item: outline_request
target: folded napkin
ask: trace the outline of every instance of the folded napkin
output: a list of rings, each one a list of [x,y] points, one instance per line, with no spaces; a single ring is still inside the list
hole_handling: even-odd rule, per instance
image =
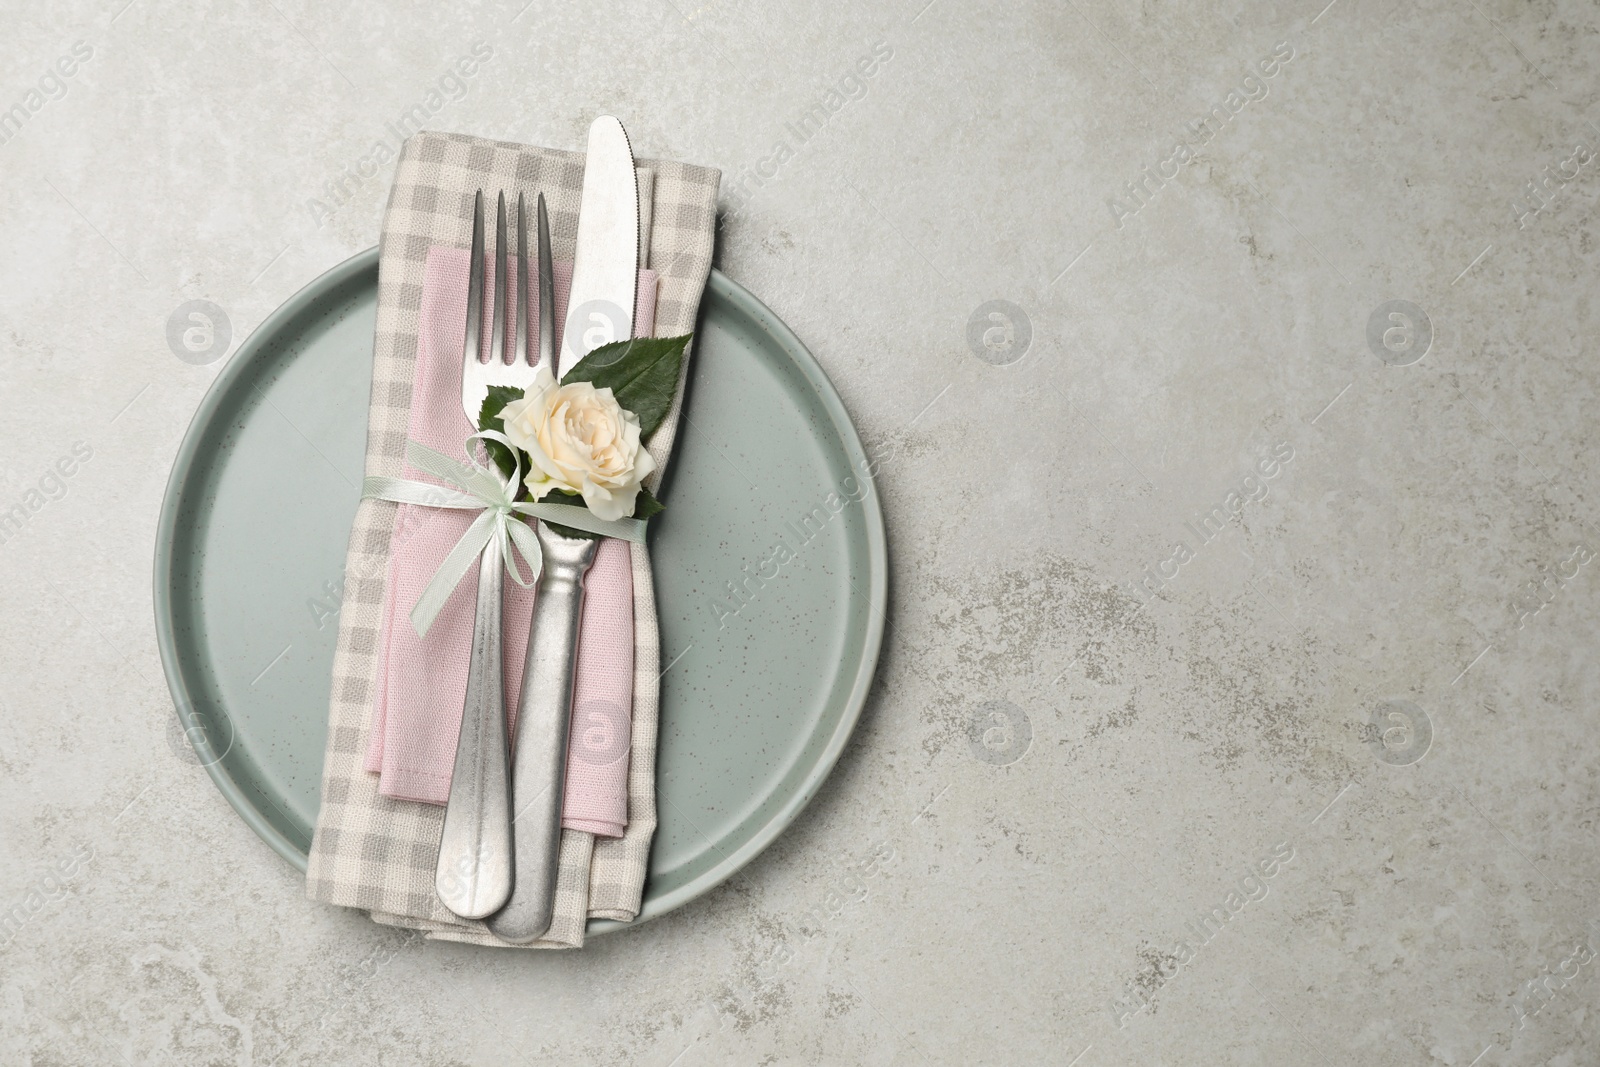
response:
[[[446,759],[434,742],[443,724],[428,714],[397,722],[426,704],[400,692],[406,685],[443,686],[440,672],[388,675],[397,647],[384,645],[385,617],[395,607],[409,612],[401,567],[391,570],[397,551],[407,555],[426,536],[428,515],[402,519],[400,504],[365,499],[358,508],[347,553],[346,586],[336,650],[320,810],[310,853],[306,887],[310,898],[367,910],[379,922],[422,930],[430,937],[504,946],[482,923],[459,920],[436,897],[433,881],[443,807],[384,795],[379,789],[432,801],[442,797],[437,780],[426,777],[453,761],[454,739]],[[478,188],[547,196],[555,259],[572,260],[584,164],[581,154],[454,135],[423,132],[402,149],[383,226],[366,475],[405,476],[404,446],[434,364],[422,355],[436,333],[443,345],[448,287],[464,285],[473,195]],[[575,692],[574,746],[601,767],[617,745],[619,717],[628,719],[625,829],[618,838],[567,828],[563,830],[554,925],[537,947],[579,947],[589,916],[627,921],[637,916],[656,819],[654,778],[660,650],[649,558],[644,545],[603,544],[608,570],[590,580],[620,589],[624,562],[631,594],[631,642],[621,640],[632,659],[631,712],[605,697]],[[719,171],[662,160],[638,160],[652,180],[640,181],[642,229],[649,233],[647,265],[656,275],[653,335],[674,336],[692,331],[711,261]],[[676,432],[680,397],[648,448],[663,469]],[[595,615],[596,641],[616,649],[627,625],[608,612]],[[616,829],[603,804],[576,816]],[[614,663],[589,673],[596,682],[617,676]],[[516,640],[508,629],[506,644],[508,674]],[[591,639],[587,610],[579,646]]]

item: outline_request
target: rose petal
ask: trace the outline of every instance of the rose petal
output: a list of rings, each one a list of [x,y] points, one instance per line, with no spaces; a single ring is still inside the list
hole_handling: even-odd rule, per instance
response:
[[[625,517],[628,513],[620,499],[590,479],[585,479],[581,492],[584,499],[590,510],[599,518],[610,521]]]

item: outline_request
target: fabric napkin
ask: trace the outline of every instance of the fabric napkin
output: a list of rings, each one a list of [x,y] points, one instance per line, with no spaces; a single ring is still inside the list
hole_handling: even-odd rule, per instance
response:
[[[462,580],[424,638],[411,626],[410,609],[477,513],[401,504],[396,515],[379,643],[380,664],[365,769],[378,774],[380,795],[443,805],[447,801],[463,710],[476,601],[476,583]],[[633,685],[633,611],[631,566],[626,542],[603,540],[587,578],[574,689],[574,721],[563,807],[564,827],[620,838],[627,822],[627,761]],[[425,267],[408,438],[454,458],[463,458],[465,438],[475,430],[460,405],[460,378],[470,252],[436,245],[429,249]],[[503,619],[504,694],[514,727],[535,593],[509,579],[504,580]],[[635,332],[648,337],[653,325],[657,280],[654,271],[640,270]],[[571,264],[557,263],[554,272],[555,350],[559,352],[571,277]],[[487,340],[495,296],[495,254],[486,252],[483,338]],[[402,476],[413,480],[438,481],[405,463]],[[530,330],[538,336],[537,298],[530,298]],[[523,295],[536,294],[537,263],[533,264]],[[517,294],[513,293],[506,321],[514,333]]]
[[[347,552],[346,585],[336,648],[320,810],[310,852],[306,890],[312,899],[368,910],[378,922],[424,930],[429,937],[503,946],[481,923],[460,920],[443,907],[432,888],[443,807],[381,795],[378,775],[365,769],[370,752],[388,760],[393,739],[387,723],[377,725],[386,737],[375,745],[373,730],[383,660],[380,641],[395,545],[415,533],[400,526],[397,504],[367,499],[358,508]],[[436,271],[448,270],[448,251],[470,247],[472,198],[477,188],[547,196],[555,259],[572,260],[584,164],[583,154],[425,131],[410,139],[402,150],[383,225],[366,475],[401,477],[418,367],[430,258]],[[627,545],[610,551],[625,553],[631,580],[633,684],[628,746],[627,817],[623,836],[604,839],[574,828],[563,830],[554,926],[535,947],[581,947],[588,917],[632,920],[638,913],[656,817],[654,771],[659,690],[660,649],[649,557],[645,546]],[[641,219],[649,219],[648,265],[658,276],[653,334],[671,337],[692,331],[712,259],[719,171],[666,160],[638,160],[654,178],[648,202],[641,182]],[[648,448],[663,468],[676,435],[682,389]],[[593,724],[573,722],[574,738]]]

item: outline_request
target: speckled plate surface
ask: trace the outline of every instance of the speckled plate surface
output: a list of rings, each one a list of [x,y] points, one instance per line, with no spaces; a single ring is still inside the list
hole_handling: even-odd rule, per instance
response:
[[[887,558],[881,510],[861,478],[866,456],[835,391],[794,334],[748,292],[713,270],[698,325],[686,408],[652,541],[662,636],[662,737],[658,763],[659,814],[641,920],[668,912],[729,877],[781,833],[816,792],[846,743],[866,697],[879,649],[886,606]],[[161,656],[185,736],[228,801],[274,849],[303,870],[317,810],[341,571],[362,475],[377,273],[375,248],[333,268],[269,317],[229,360],[201,405],[179,451],[159,517],[154,594]],[[623,925],[595,920],[591,934]]]

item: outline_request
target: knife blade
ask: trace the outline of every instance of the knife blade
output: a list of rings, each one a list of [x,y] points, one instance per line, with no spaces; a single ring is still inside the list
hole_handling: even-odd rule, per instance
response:
[[[639,197],[633,154],[625,131],[617,118],[603,115],[590,126],[571,287],[557,372],[558,379],[598,346],[632,337],[639,256]]]

